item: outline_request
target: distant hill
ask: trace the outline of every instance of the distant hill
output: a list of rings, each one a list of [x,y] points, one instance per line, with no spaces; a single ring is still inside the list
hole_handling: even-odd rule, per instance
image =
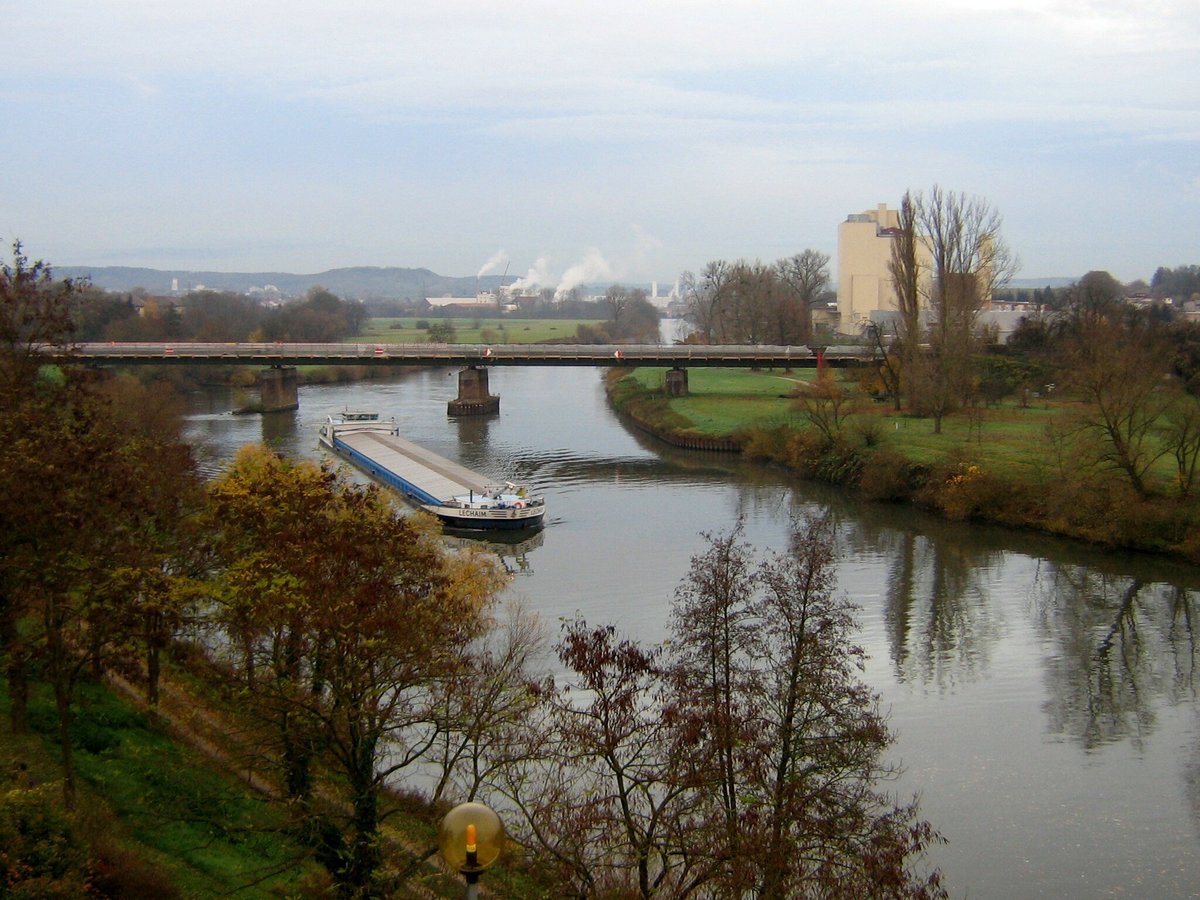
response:
[[[428,297],[455,296],[474,296],[478,291],[493,289],[506,282],[501,276],[467,277],[443,276],[424,268],[372,267],[355,267],[334,269],[312,274],[298,274],[278,272],[220,272],[105,266],[54,266],[54,274],[61,277],[88,278],[97,288],[119,292],[141,287],[151,294],[169,294],[176,282],[181,293],[202,286],[216,290],[242,293],[272,284],[285,295],[301,296],[312,286],[319,285],[344,298],[360,300],[406,299],[416,300]]]
[[[1056,288],[1068,287],[1078,281],[1079,277],[1060,277],[1034,278],[1013,278],[1005,286],[1009,288],[1039,289],[1047,287]]]
[[[243,293],[272,284],[287,296],[302,296],[312,286],[319,285],[344,298],[363,301],[401,299],[416,300],[442,296],[470,297],[483,290],[493,290],[514,279],[492,275],[479,278],[440,275],[424,268],[378,267],[365,266],[333,269],[313,274],[299,274],[279,272],[221,272],[109,266],[55,266],[53,271],[58,277],[87,278],[98,288],[119,292],[141,287],[151,294],[165,295],[171,293],[176,282],[181,293],[202,286],[215,290]],[[1067,287],[1077,281],[1076,277],[1014,278],[1006,287],[1013,288]]]

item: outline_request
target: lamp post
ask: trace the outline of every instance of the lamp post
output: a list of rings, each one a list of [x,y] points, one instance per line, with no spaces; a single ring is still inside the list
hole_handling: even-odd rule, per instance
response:
[[[458,805],[446,814],[439,827],[438,846],[443,859],[462,874],[466,881],[466,900],[475,900],[478,896],[478,882],[482,872],[497,860],[502,850],[505,838],[503,826],[497,814],[483,803],[468,802]]]

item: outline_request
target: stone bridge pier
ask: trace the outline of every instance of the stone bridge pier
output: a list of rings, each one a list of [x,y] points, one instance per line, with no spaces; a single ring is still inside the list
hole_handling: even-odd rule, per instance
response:
[[[674,368],[667,371],[664,388],[665,392],[668,397],[682,397],[688,395],[688,373],[686,369],[682,368]]]
[[[457,398],[448,402],[447,414],[454,416],[483,415],[498,413],[500,406],[500,398],[489,393],[487,368],[471,366],[460,370],[458,382],[459,391]]]
[[[292,366],[280,366],[264,370],[259,377],[261,411],[265,412],[288,411],[298,409],[298,370]]]

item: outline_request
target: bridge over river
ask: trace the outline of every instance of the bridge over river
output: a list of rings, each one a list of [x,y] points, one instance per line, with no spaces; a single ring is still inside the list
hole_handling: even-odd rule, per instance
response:
[[[257,365],[271,367],[262,377],[263,409],[286,409],[298,406],[296,365],[420,366],[461,366],[458,398],[450,403],[451,414],[493,413],[499,409],[499,398],[488,394],[487,367],[496,366],[668,367],[667,392],[675,396],[687,393],[687,368],[695,367],[778,368],[856,365],[872,357],[870,348],[766,345],[556,344],[501,344],[297,343],[95,342],[78,344],[57,358],[95,365]]]

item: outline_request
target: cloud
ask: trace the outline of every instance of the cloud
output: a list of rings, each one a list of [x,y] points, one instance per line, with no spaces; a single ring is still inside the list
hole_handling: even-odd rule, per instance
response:
[[[4,227],[24,236],[64,236],[53,252],[63,264],[149,246],[223,246],[230,233],[308,249],[262,260],[263,268],[403,261],[461,273],[475,267],[499,235],[515,259],[539,258],[520,281],[550,288],[581,278],[663,278],[718,257],[776,257],[810,245],[830,249],[843,215],[936,182],[990,197],[1012,222],[1030,222],[1027,244],[1042,244],[1068,226],[1081,257],[1126,250],[1083,217],[1056,222],[1100,196],[1155,198],[1142,245],[1182,259],[1200,218],[1188,196],[1161,187],[1194,182],[1200,126],[1200,6],[1188,0],[851,0],[838,4],[767,4],[746,0],[520,2],[498,11],[492,0],[453,0],[425,5],[368,0],[172,0],[44,0],[14,6],[6,21],[16,40],[0,58],[0,148]],[[89,135],[87,143],[63,143],[55,124]],[[582,246],[592,249],[559,273],[547,260],[575,260]],[[1053,212],[1038,203],[1050,190],[1057,201]]]

